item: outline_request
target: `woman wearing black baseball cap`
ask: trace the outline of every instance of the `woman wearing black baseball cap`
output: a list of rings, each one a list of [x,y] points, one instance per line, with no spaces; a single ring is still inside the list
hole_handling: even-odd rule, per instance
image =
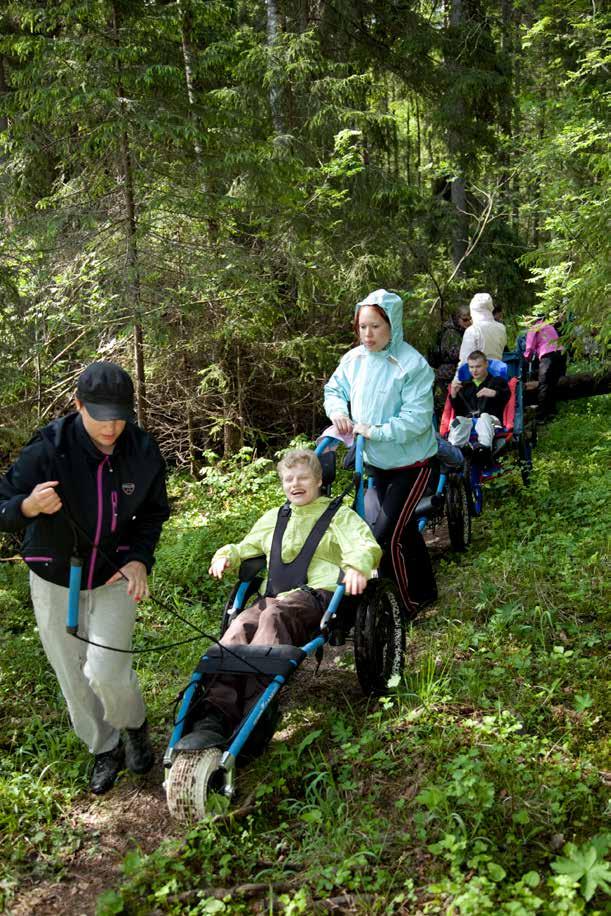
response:
[[[154,440],[134,423],[134,388],[129,374],[112,362],[94,362],[84,370],[77,382],[76,411],[56,420],[39,430],[0,482],[0,530],[23,533],[22,555],[30,570],[31,597],[43,646],[60,684],[75,732],[95,755],[90,787],[96,795],[109,791],[124,766],[137,773],[149,772],[154,762],[144,704],[130,654],[137,602],[148,595],[147,577],[154,563],[154,551],[164,522],[169,516],[163,459]],[[123,653],[78,641],[65,630],[70,563],[73,554],[80,558],[83,568],[79,612],[79,635],[93,643],[129,650]]]

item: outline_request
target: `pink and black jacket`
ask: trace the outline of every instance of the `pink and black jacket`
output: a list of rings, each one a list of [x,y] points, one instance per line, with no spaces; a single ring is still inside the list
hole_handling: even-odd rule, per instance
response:
[[[76,550],[83,560],[82,589],[90,589],[103,585],[119,567],[132,560],[142,561],[150,573],[154,560],[154,551],[169,510],[165,484],[165,466],[157,445],[149,435],[134,424],[128,422],[111,456],[100,453],[85,431],[79,413],[72,413],[49,424],[38,431],[0,482],[0,531],[24,532],[22,555],[27,565],[42,578],[59,585],[68,587],[70,558]],[[64,506],[58,513],[28,519],[21,513],[21,503],[37,484],[49,480],[58,480],[57,492]]]

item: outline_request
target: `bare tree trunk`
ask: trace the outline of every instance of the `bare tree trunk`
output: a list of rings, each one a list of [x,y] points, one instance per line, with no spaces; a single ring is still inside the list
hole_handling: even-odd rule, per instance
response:
[[[408,185],[411,185],[411,130],[409,96],[406,101],[406,154],[405,158],[406,166],[406,176]]]
[[[181,14],[181,40],[182,46],[185,77],[188,98],[192,119],[196,122],[195,109],[196,102],[195,98],[193,72],[194,72],[192,42],[191,38],[192,32],[192,12],[189,0],[178,0],[178,8]],[[201,163],[202,153],[202,148],[196,133],[194,140],[194,148],[198,159]]]
[[[9,89],[6,79],[5,68],[5,60],[4,56],[0,56],[0,100],[7,97]],[[6,227],[8,233],[12,232],[14,228],[14,220],[11,208],[10,206],[5,206],[3,216]],[[3,112],[3,108],[0,104],[0,133],[5,133],[8,128],[8,118]],[[8,153],[0,156],[0,165],[8,158]]]
[[[420,113],[417,95],[415,98],[415,111],[417,132],[416,143],[416,164],[417,184],[420,189],[422,183],[421,174],[421,136]]]
[[[40,423],[43,408],[42,387],[42,371],[40,355],[40,350],[39,329],[36,325],[35,332],[35,347],[36,351],[35,362],[36,392],[37,420]]]
[[[145,382],[143,333],[141,321],[141,293],[137,239],[137,225],[132,163],[127,127],[127,114],[122,77],[121,66],[117,63],[117,91],[123,123],[119,146],[119,159],[124,207],[124,218],[127,268],[133,320],[133,350],[137,420],[140,427],[146,428],[146,386]],[[119,26],[119,15],[116,3],[112,3],[112,28],[115,45],[120,46]]]
[[[451,201],[455,211],[455,218],[452,236],[452,257],[454,265],[459,265],[464,257],[467,247],[466,187],[464,174],[458,174],[451,183]],[[461,98],[457,98],[454,108],[449,115],[451,125],[448,131],[448,148],[454,169],[459,165],[461,158],[460,125],[464,117],[464,106]],[[463,23],[463,9],[462,0],[451,0],[450,19],[450,28],[459,30]],[[450,84],[454,83],[457,77],[458,69],[455,59],[451,58],[447,63],[450,75]]]
[[[285,130],[281,104],[281,95],[277,78],[278,70],[276,54],[279,32],[279,20],[276,0],[265,0],[266,16],[267,43],[270,53],[271,76],[269,92],[269,97],[274,133],[278,135],[283,135]]]

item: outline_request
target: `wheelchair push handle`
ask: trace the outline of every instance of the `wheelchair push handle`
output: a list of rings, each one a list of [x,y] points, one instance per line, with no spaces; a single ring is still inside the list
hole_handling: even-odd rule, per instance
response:
[[[66,628],[67,633],[75,636],[78,630],[80,589],[82,573],[82,558],[73,556],[70,561],[70,568],[69,589]]]
[[[354,471],[355,501],[354,508],[361,518],[365,518],[364,478],[363,476],[364,470],[364,451],[365,437],[360,434],[356,436],[355,445],[355,467]]]

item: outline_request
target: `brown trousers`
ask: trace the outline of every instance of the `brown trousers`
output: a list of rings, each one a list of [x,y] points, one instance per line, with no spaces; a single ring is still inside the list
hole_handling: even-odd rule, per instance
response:
[[[225,646],[245,645],[260,646],[283,645],[301,646],[320,633],[321,619],[333,593],[325,590],[297,590],[280,598],[262,598],[239,614],[219,641]],[[222,712],[234,730],[249,710],[265,686],[264,679],[255,675],[241,675],[221,674],[205,689],[204,700]]]

